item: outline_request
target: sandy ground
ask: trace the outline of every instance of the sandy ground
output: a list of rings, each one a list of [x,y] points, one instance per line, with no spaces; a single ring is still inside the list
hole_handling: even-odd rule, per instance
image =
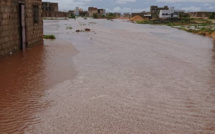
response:
[[[23,133],[48,134],[78,134],[82,133],[93,134],[107,133],[116,134],[171,134],[215,134],[215,58],[212,39],[192,34],[165,26],[157,26],[133,24],[122,20],[109,21],[105,20],[77,19],[78,20],[44,21],[44,30],[45,34],[53,34],[57,36],[57,41],[45,41],[45,48],[44,55],[46,55],[41,68],[45,67],[41,75],[44,79],[35,84],[44,83],[34,90],[40,89],[41,93],[37,100],[37,105],[47,105],[41,110],[28,114],[32,118],[26,121],[22,126]],[[87,32],[76,33],[76,29],[83,29],[90,28],[91,32]],[[15,131],[18,127],[11,127],[11,130],[1,128],[6,131]],[[5,128],[10,126],[5,124],[5,122],[0,124]],[[73,27],[73,29],[66,29],[66,27]]]

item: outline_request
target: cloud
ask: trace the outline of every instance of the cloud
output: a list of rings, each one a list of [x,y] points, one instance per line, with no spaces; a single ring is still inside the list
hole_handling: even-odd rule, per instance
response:
[[[107,9],[107,12],[115,12],[128,13],[138,12],[147,11],[149,10],[149,6],[148,8],[143,8],[137,9],[135,8],[136,9],[132,8],[122,7],[124,8],[119,7],[115,7],[112,9]]]
[[[207,11],[215,11],[215,9],[212,7],[215,7],[215,0],[44,0],[42,1],[57,2],[59,3],[59,10],[62,11],[74,10],[76,8],[74,7],[79,7],[85,10],[86,10],[91,6],[100,8],[104,8],[111,11],[115,11],[123,13],[124,12],[133,12],[144,11],[149,11],[149,8],[151,5],[164,6],[164,5],[176,7],[174,8],[179,9],[185,9],[189,11],[198,11],[202,10]]]
[[[208,2],[215,2],[215,0],[157,0],[157,2],[167,2],[171,3],[182,2],[193,2],[197,3],[198,1],[198,3],[203,2],[203,3]]]
[[[116,3],[119,4],[125,4],[129,2],[136,2],[136,0],[117,0]]]
[[[190,11],[201,11],[201,7],[189,6],[191,7],[186,7],[182,8],[183,10]]]

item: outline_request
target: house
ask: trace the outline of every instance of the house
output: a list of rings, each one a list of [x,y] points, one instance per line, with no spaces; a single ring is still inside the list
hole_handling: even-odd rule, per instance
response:
[[[97,8],[93,7],[89,7],[88,10],[89,17],[93,17],[94,14],[97,14],[98,10]]]
[[[186,11],[182,10],[174,10],[174,7],[171,7],[167,10],[161,10],[160,9],[159,18],[165,19],[166,18],[175,18],[179,17],[180,12],[181,13],[184,13]]]
[[[151,6],[150,9],[151,17],[154,18],[158,18],[159,16],[160,10],[167,10],[170,8],[167,6],[161,7],[155,6]]]
[[[43,44],[43,29],[42,10],[42,1],[40,0],[0,0],[0,53],[0,57],[8,55],[16,51],[23,50],[30,47]]]

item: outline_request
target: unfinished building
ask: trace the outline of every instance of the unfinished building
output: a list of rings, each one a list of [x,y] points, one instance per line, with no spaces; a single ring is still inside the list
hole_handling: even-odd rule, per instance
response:
[[[16,51],[23,50],[24,50],[29,47],[31,47],[35,45],[39,45],[43,44],[43,21],[41,16],[42,14],[42,8],[41,10],[42,1],[40,0],[0,0],[0,57],[11,54],[12,53]]]
[[[89,7],[88,10],[89,17],[91,17],[95,14],[97,14],[98,10],[97,8],[93,7]]]
[[[158,18],[159,16],[160,10],[169,10],[169,7],[167,6],[161,7],[155,6],[151,6],[150,9],[151,17],[154,18]]]
[[[58,12],[58,3],[44,2],[42,2],[42,10],[45,11]]]
[[[42,17],[67,17],[65,18],[69,17],[69,13],[67,12],[62,12],[58,10],[58,3],[46,2],[42,2],[42,9],[43,13],[42,11]]]

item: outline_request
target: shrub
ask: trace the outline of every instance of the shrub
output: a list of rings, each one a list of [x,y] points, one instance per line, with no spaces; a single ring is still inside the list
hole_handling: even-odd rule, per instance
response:
[[[65,29],[74,29],[72,27],[68,27]]]
[[[69,18],[74,19],[76,18],[76,16],[72,14],[69,16]]]
[[[99,18],[98,17],[98,16],[95,12],[93,15],[94,20],[95,19]]]
[[[44,35],[43,38],[46,39],[55,39],[57,38],[53,35]]]
[[[211,13],[209,17],[209,19],[215,19],[215,12],[213,13]]]

